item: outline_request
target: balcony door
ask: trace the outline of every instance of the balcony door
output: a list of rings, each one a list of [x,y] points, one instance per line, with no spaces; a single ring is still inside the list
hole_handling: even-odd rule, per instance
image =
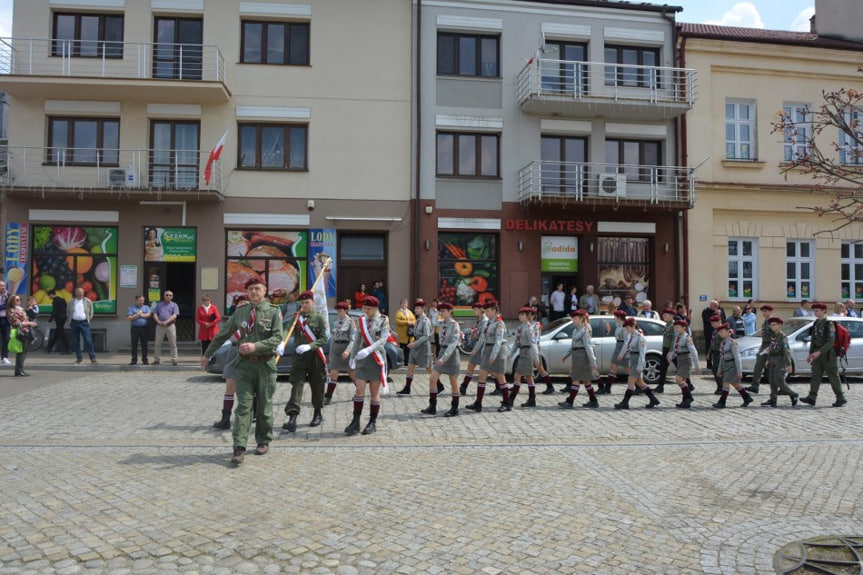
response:
[[[541,137],[541,170],[542,190],[544,194],[578,195],[582,192],[585,179],[587,175],[584,165],[587,161],[587,139],[582,137],[545,136]]]
[[[153,74],[155,78],[164,79],[202,80],[203,38],[203,20],[187,18],[164,18],[160,17],[155,19],[155,42],[153,54]]]
[[[177,121],[155,120],[151,124],[150,183],[152,188],[183,189],[197,189],[199,177],[200,142],[199,138],[200,124],[196,121]]]
[[[541,68],[542,78],[542,91],[546,93],[576,95],[582,94],[584,90],[587,71],[583,64],[586,60],[587,48],[586,44],[581,44],[558,42],[547,42],[543,49]]]

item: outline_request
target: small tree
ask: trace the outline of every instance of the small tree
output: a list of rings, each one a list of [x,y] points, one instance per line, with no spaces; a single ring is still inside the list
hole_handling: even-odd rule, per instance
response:
[[[790,144],[791,154],[786,153],[786,162],[780,170],[787,177],[790,171],[798,171],[808,175],[814,180],[813,193],[826,195],[831,200],[823,206],[800,208],[811,210],[819,216],[829,216],[835,224],[834,228],[820,232],[830,234],[854,223],[863,222],[863,93],[853,88],[843,88],[836,91],[822,92],[823,102],[814,109],[795,110],[790,113],[786,110],[779,112],[772,123],[772,133],[782,133],[787,146]]]

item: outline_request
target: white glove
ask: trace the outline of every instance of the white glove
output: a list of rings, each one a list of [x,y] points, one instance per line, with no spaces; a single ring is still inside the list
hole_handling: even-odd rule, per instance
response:
[[[307,344],[303,344],[301,345],[296,347],[295,352],[295,353],[299,355],[303,354],[307,352],[311,349],[311,345]]]
[[[359,350],[357,354],[356,355],[356,359],[359,360],[363,359],[369,356],[371,352],[368,348],[364,348],[360,350]]]
[[[233,344],[232,343],[229,338],[229,340],[227,340],[220,346],[223,347],[229,347]]]
[[[350,370],[355,370],[356,366],[355,360],[352,357],[349,361],[349,366]]]
[[[285,343],[281,343],[277,346],[276,350],[276,354],[279,356],[283,356],[285,349]]]

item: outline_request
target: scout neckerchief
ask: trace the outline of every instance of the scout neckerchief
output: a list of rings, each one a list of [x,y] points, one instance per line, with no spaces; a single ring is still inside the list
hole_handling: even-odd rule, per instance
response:
[[[243,321],[238,329],[231,335],[230,340],[238,343],[242,338],[251,334],[256,322],[256,308],[252,307],[248,321]]]
[[[381,385],[383,389],[387,389],[386,364],[381,350],[376,350],[370,355],[379,366],[381,374]],[[366,347],[369,347],[375,342],[371,336],[368,316],[364,316],[360,318],[360,332]]]
[[[300,326],[302,335],[305,337],[309,344],[311,344],[315,342],[317,338],[307,322],[307,317],[300,313],[298,316],[298,322]],[[315,351],[325,365],[326,363],[326,358],[321,347],[318,347]]]

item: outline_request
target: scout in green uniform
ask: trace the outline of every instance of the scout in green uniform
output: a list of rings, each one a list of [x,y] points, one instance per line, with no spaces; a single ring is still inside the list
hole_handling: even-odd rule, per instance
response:
[[[314,413],[309,427],[317,427],[323,422],[322,411],[324,403],[324,389],[326,378],[326,358],[324,354],[324,347],[328,341],[327,328],[324,317],[314,310],[314,293],[308,290],[301,293],[298,298],[300,306],[294,331],[292,335],[295,349],[290,378],[292,388],[291,397],[285,408],[285,412],[289,419],[282,427],[289,432],[295,432],[297,419],[301,409],[303,393],[306,378],[311,388]]]
[[[752,383],[746,390],[758,394],[761,377],[767,364],[768,359],[768,355],[763,353],[773,338],[773,333],[769,325],[769,319],[772,317],[773,307],[769,305],[762,305],[760,308],[763,318],[763,322],[760,334],[761,334],[762,342],[756,360],[753,373]]]
[[[716,385],[716,389],[713,395],[721,395],[723,391],[721,355],[721,350],[722,338],[719,337],[718,330],[723,321],[721,315],[717,313],[710,317],[710,322],[712,327],[711,340],[709,344],[709,352],[710,364]]]
[[[278,308],[270,305],[265,299],[266,286],[260,278],[252,277],[245,284],[250,304],[236,310],[227,323],[212,340],[201,360],[201,368],[205,369],[211,357],[225,341],[235,335],[238,342],[239,359],[236,368],[236,381],[237,403],[233,428],[233,455],[231,461],[235,466],[243,462],[252,418],[252,403],[257,398],[255,438],[257,445],[255,453],[259,455],[267,454],[273,435],[272,397],[276,387],[276,349],[283,338],[282,315]]]
[[[811,307],[816,316],[816,320],[811,329],[811,337],[809,354],[807,360],[811,365],[811,371],[810,390],[808,396],[800,399],[801,402],[814,406],[816,402],[818,392],[825,370],[836,398],[833,407],[841,407],[847,403],[843,393],[838,373],[837,355],[833,347],[836,335],[836,328],[834,323],[826,318],[827,310],[827,305],[817,301]]]
[[[668,355],[671,350],[675,335],[674,330],[674,310],[668,308],[664,308],[661,313],[662,320],[666,323],[663,331],[662,350],[662,354],[660,360],[660,372],[658,380],[659,382],[654,390],[655,393],[663,393],[669,366]],[[617,351],[618,355],[621,352]]]
[[[765,322],[771,330],[771,339],[766,347],[762,352],[767,359],[767,373],[771,391],[769,399],[761,404],[762,406],[777,407],[777,395],[780,390],[790,396],[792,406],[796,406],[798,399],[798,394],[791,389],[786,382],[786,374],[790,375],[793,371],[792,358],[787,336],[782,331],[783,319],[776,317],[771,317]]]

